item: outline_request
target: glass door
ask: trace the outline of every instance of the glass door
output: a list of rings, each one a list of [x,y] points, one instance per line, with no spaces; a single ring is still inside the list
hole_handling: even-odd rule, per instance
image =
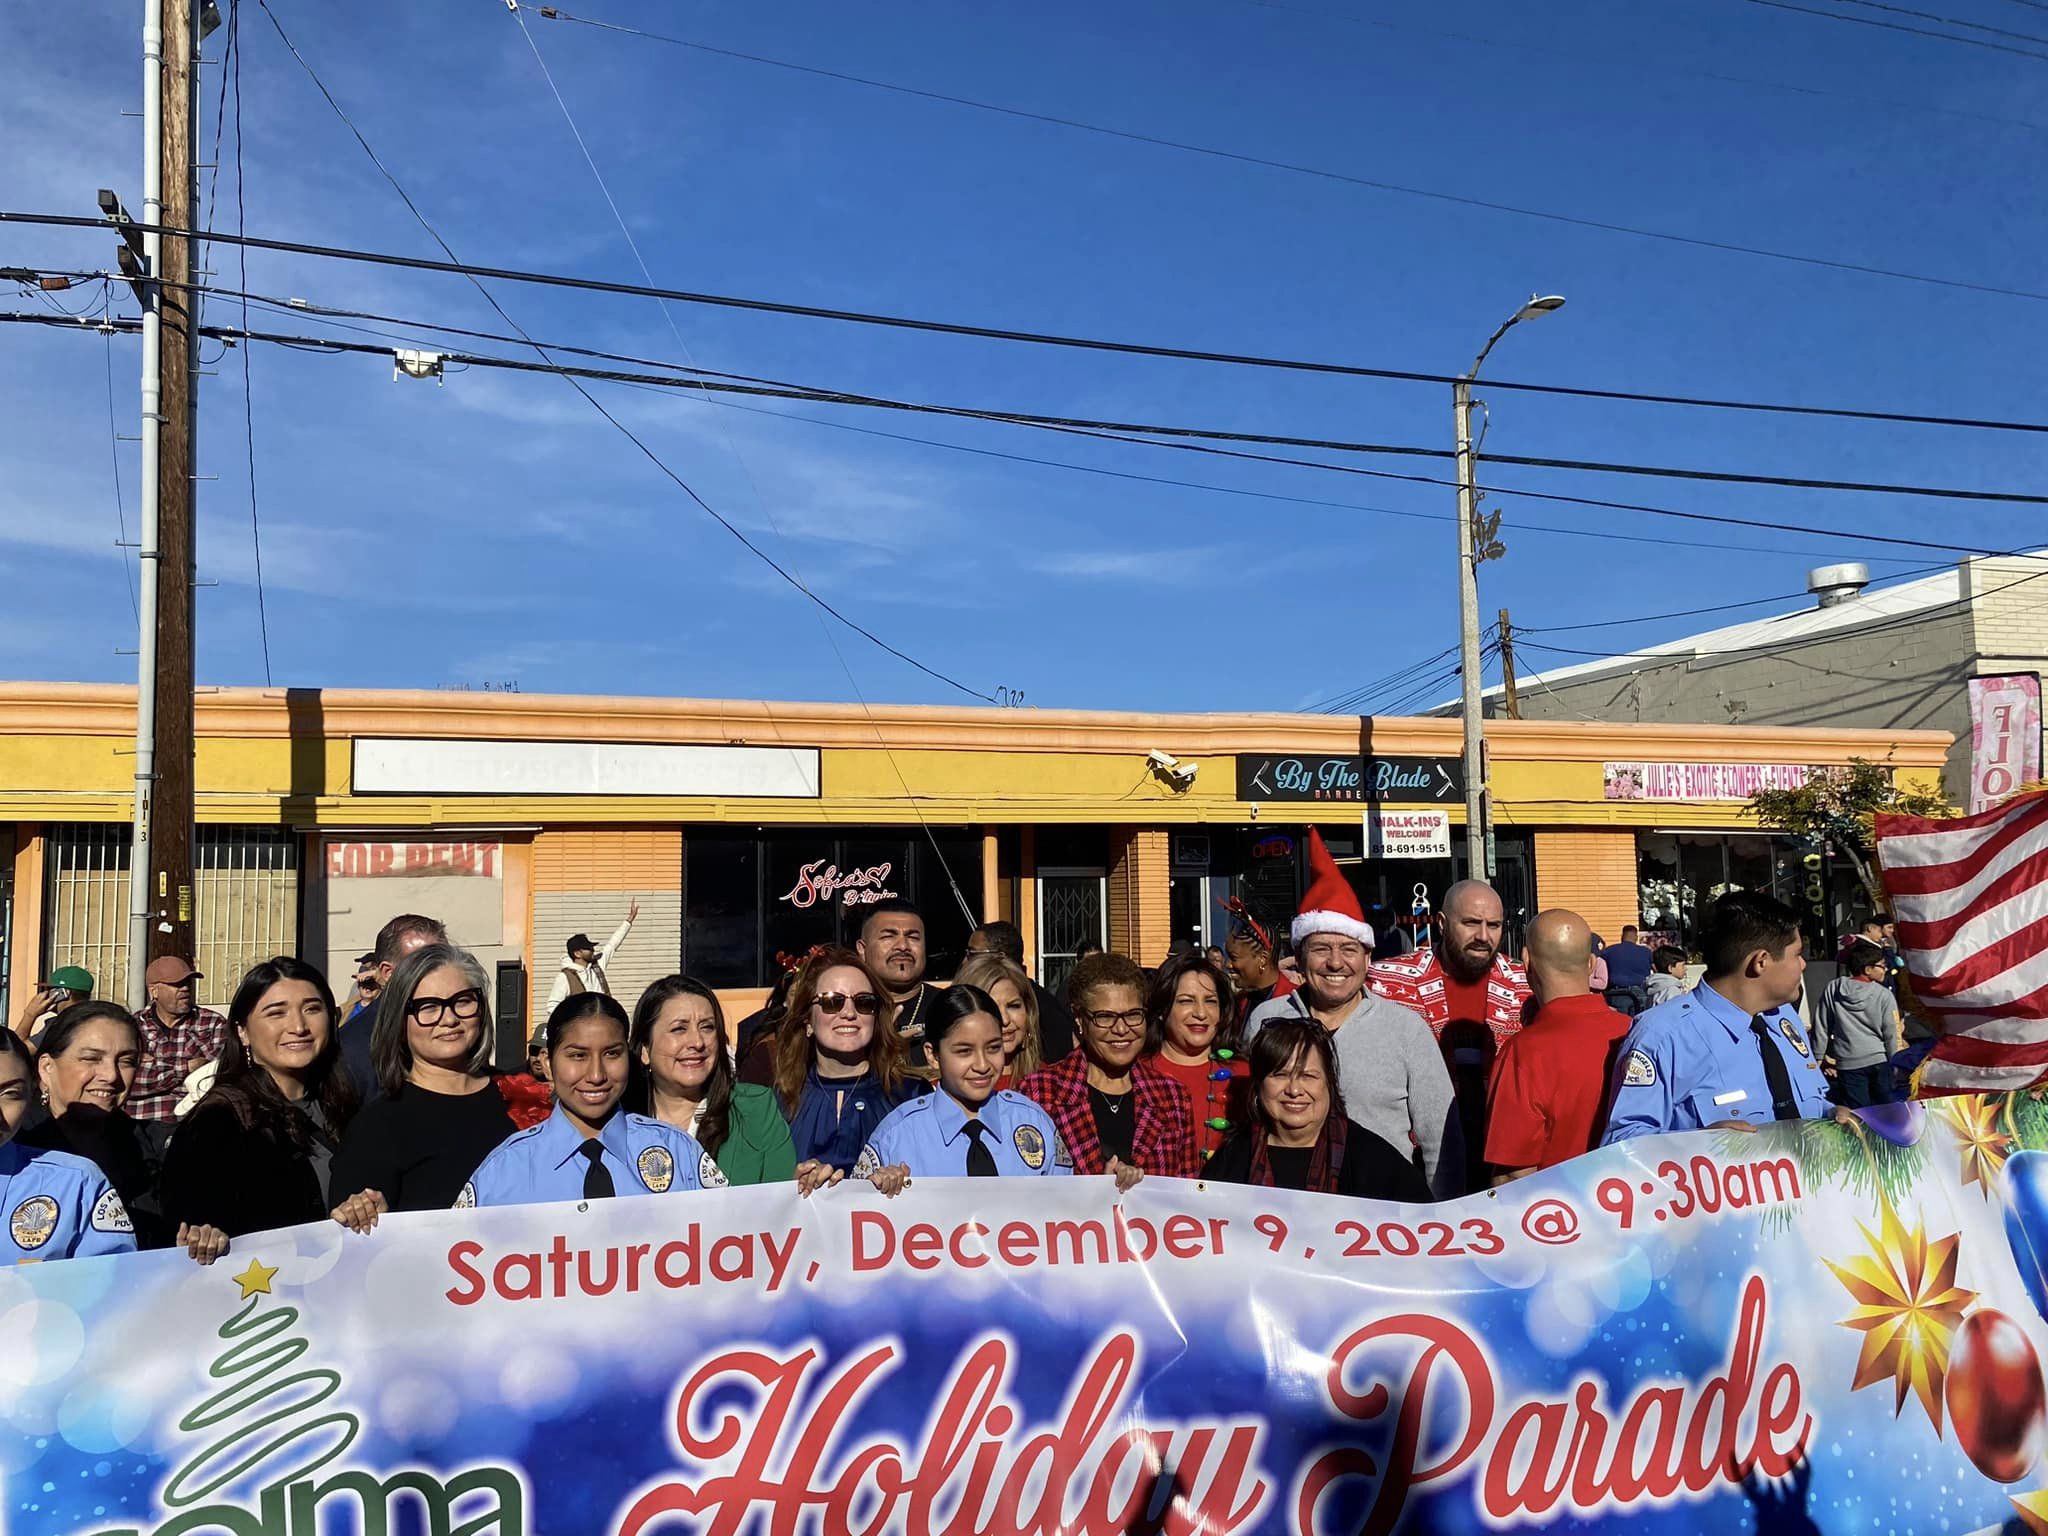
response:
[[[1039,981],[1055,995],[1063,995],[1066,981],[1084,942],[1100,947],[1106,945],[1106,871],[1101,869],[1041,868],[1038,874]]]

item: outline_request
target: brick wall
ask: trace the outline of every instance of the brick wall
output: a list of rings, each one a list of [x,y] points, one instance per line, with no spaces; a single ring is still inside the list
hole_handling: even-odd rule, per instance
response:
[[[1533,836],[1538,910],[1564,908],[1579,913],[1606,941],[1617,941],[1623,924],[1638,923],[1638,883],[1635,836],[1633,830],[1599,831],[1536,831]]]
[[[1163,959],[1171,939],[1169,833],[1164,829],[1116,828],[1111,839],[1112,861],[1107,880],[1108,896],[1107,924],[1110,948],[1150,967]]]
[[[678,970],[681,952],[681,894],[682,836],[679,829],[578,829],[542,832],[536,837],[533,856],[532,1013],[535,1024],[545,1019],[547,995],[565,958],[566,937],[580,931],[601,945],[625,918],[630,903],[638,899],[641,910],[628,938],[605,968],[612,993],[630,1011],[647,984]]]

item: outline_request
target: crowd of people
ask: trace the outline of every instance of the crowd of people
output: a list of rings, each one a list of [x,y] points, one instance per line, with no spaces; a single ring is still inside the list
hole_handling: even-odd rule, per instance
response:
[[[1504,952],[1504,905],[1489,885],[1465,880],[1444,893],[1427,946],[1376,956],[1378,932],[1314,830],[1308,834],[1311,883],[1284,938],[1242,910],[1222,951],[1179,947],[1154,969],[1099,949],[1077,960],[1058,997],[1024,970],[1022,934],[1006,921],[983,925],[949,986],[928,978],[924,922],[912,904],[890,898],[866,909],[855,944],[791,956],[767,1007],[730,1030],[717,992],[686,974],[655,981],[627,1013],[602,970],[632,921],[600,947],[579,934],[521,1071],[498,1071],[485,968],[430,917],[395,916],[360,962],[346,1016],[319,968],[290,956],[262,962],[240,979],[224,1016],[196,1005],[197,970],[177,956],[153,961],[140,1014],[102,1000],[35,1001],[0,1038],[0,1203],[17,1260],[175,1247],[208,1264],[244,1235],[326,1219],[367,1234],[385,1213],[792,1183],[805,1195],[852,1178],[893,1197],[922,1177],[1108,1175],[1124,1190],[1146,1177],[1192,1178],[1412,1203],[1455,1198],[1634,1136],[1712,1126],[1739,1130],[1886,1098],[1899,1025],[1883,951],[1859,937],[1821,998],[1811,1033],[1796,1010],[1806,961],[1797,913],[1763,894],[1734,891],[1711,905],[1699,935],[1705,975],[1687,987],[1685,953],[1641,944],[1633,927],[1608,946],[1572,911],[1538,913],[1519,963]]]

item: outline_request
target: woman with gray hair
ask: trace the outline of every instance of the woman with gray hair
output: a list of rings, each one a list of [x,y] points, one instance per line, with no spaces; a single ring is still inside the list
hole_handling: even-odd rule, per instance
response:
[[[518,1127],[491,1070],[492,1050],[489,981],[481,964],[469,952],[444,943],[427,945],[404,957],[380,997],[370,1051],[379,1093],[352,1121],[333,1166],[332,1198],[337,1203],[361,1188],[382,1191],[393,1211],[449,1208],[479,1164]]]

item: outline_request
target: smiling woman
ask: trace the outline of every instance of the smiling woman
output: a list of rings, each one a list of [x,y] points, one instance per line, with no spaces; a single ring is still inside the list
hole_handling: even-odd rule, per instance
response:
[[[428,944],[401,961],[380,1001],[370,1051],[381,1094],[352,1121],[335,1162],[331,1196],[336,1202],[370,1190],[382,1191],[392,1210],[444,1209],[451,1205],[476,1167],[517,1128],[492,1072],[488,978],[474,955],[446,944]]]
[[[642,995],[634,1013],[629,1039],[628,1108],[693,1135],[734,1186],[770,1182],[794,1177],[797,1162],[789,1132],[779,1112],[772,1091],[762,1085],[737,1083],[727,1050],[723,1010],[713,990],[693,977],[677,975],[658,980]]]

